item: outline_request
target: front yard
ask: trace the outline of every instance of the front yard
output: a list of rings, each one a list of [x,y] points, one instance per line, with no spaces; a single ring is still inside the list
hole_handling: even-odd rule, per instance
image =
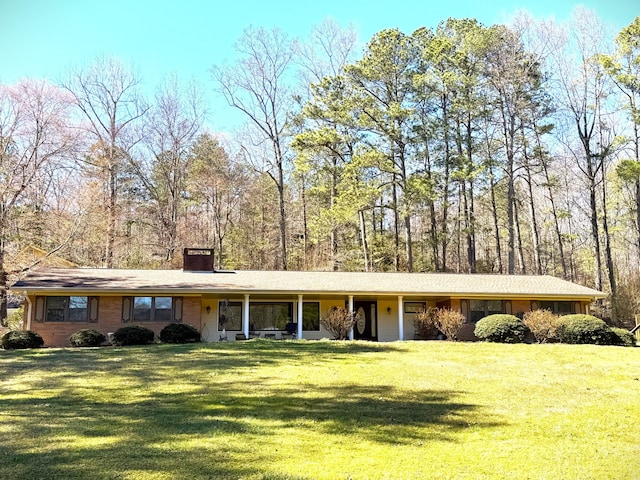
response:
[[[303,342],[253,340],[249,342],[90,349],[48,349],[0,352],[0,477],[27,479],[223,479],[417,479],[421,478],[482,479],[640,479],[640,349],[583,345],[513,345],[478,343],[410,342],[383,344],[355,342]]]

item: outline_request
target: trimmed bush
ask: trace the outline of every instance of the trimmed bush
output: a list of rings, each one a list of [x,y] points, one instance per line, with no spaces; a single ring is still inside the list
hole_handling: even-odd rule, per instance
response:
[[[29,330],[23,331],[8,331],[2,338],[2,347],[5,349],[20,349],[39,348],[43,346],[44,342],[41,336],[37,333]]]
[[[83,329],[74,333],[69,337],[69,341],[73,347],[96,347],[101,345],[106,339],[104,335],[100,332],[94,329]]]
[[[112,340],[113,344],[121,346],[138,345],[144,345],[153,342],[154,338],[154,332],[147,328],[140,326],[127,326],[119,329],[114,332]]]
[[[543,343],[555,340],[557,340],[557,330],[559,326],[559,317],[548,310],[543,309],[541,310],[536,310],[524,313],[523,322],[532,333],[538,343]]]
[[[190,325],[181,323],[173,323],[164,327],[159,334],[159,339],[165,343],[172,343],[177,344],[199,342],[201,341],[201,336],[199,331],[194,327]]]
[[[618,341],[615,336],[607,324],[602,320],[594,316],[583,314],[572,314],[560,317],[559,321],[560,323],[557,333],[559,341],[570,344],[586,344],[609,345],[614,344]]]
[[[357,320],[356,316],[345,308],[334,307],[321,316],[320,322],[323,327],[332,334],[335,340],[345,340],[349,338],[349,333],[354,326]]]
[[[636,339],[634,335],[629,330],[622,328],[612,327],[611,331],[614,336],[614,342],[619,345],[632,347],[636,346]]]
[[[492,342],[507,343],[519,343],[523,341],[528,330],[525,324],[515,316],[507,314],[494,314],[483,318],[477,322],[474,333],[479,339]]]

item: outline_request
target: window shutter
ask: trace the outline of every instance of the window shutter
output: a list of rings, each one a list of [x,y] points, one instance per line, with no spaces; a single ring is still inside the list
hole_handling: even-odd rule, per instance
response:
[[[465,317],[469,322],[470,316],[470,305],[469,300],[460,300],[460,308],[461,312]]]
[[[35,314],[35,321],[38,322],[42,322],[44,321],[45,311],[45,298],[40,296],[41,297],[36,297]]]
[[[88,321],[92,323],[98,323],[98,315],[99,297],[88,297]]]
[[[132,304],[132,297],[123,297],[122,306],[122,320],[125,324],[131,320]]]
[[[507,300],[503,301],[503,311],[507,314],[511,315],[512,313],[512,303],[510,300]]]
[[[182,314],[183,298],[181,297],[174,297],[173,300],[173,321],[177,323],[178,323],[182,322]]]

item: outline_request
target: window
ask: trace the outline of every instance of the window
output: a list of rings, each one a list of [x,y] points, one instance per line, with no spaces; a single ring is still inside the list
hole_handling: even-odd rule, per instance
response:
[[[182,317],[182,301],[180,297],[159,297],[146,296],[142,297],[123,297],[123,322],[131,321],[136,322],[160,322],[165,323],[180,322]]]
[[[242,331],[242,302],[219,302],[219,312],[218,331],[226,330],[233,331]]]
[[[575,306],[574,302],[566,301],[541,301],[539,304],[539,308],[549,310],[555,314],[563,315],[575,313]]]
[[[256,331],[259,330],[284,330],[287,323],[292,322],[292,316],[293,304],[290,302],[256,302],[250,304],[249,314],[250,320],[250,330]]]
[[[308,331],[320,331],[320,307],[319,302],[303,302],[303,330]]]
[[[405,302],[404,305],[404,313],[415,314],[420,313],[426,311],[426,303],[424,302]]]
[[[55,322],[97,322],[98,308],[98,297],[76,296],[52,296],[50,297],[39,297],[36,301],[36,321]]]
[[[250,327],[251,331],[260,330],[286,330],[286,323],[297,323],[297,315],[293,316],[293,302],[251,302],[249,311],[250,317]],[[219,309],[218,330],[242,331],[242,302],[219,302]],[[320,302],[303,302],[303,329],[310,331],[320,331]]]
[[[474,323],[483,318],[489,315],[496,314],[504,313],[503,306],[503,302],[500,300],[470,300],[470,310],[469,321]]]

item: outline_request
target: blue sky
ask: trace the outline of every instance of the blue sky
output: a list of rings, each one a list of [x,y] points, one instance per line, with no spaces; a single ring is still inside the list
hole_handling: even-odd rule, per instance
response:
[[[522,0],[518,2],[502,0],[394,0],[383,2],[379,0],[324,0],[308,2],[284,0],[211,1],[183,0],[178,2],[159,0],[0,0],[0,83],[12,83],[24,77],[59,79],[70,66],[89,63],[98,55],[116,56],[137,68],[149,93],[170,73],[177,73],[182,80],[195,78],[201,81],[205,90],[210,91],[212,86],[208,70],[213,64],[233,59],[233,44],[247,26],[279,27],[292,36],[306,36],[311,27],[329,16],[342,25],[354,24],[363,42],[382,29],[398,27],[407,34],[421,26],[434,27],[445,18],[475,18],[487,25],[503,22],[518,9],[526,9],[537,17],[566,20],[576,4],[581,3],[592,9],[617,32],[640,14],[640,9],[635,0],[588,0],[581,2],[558,0]],[[213,124],[223,129],[224,106],[212,100]]]

